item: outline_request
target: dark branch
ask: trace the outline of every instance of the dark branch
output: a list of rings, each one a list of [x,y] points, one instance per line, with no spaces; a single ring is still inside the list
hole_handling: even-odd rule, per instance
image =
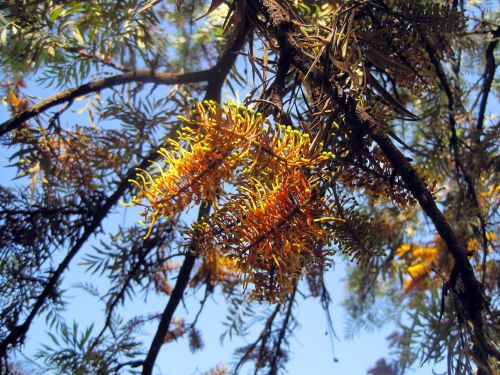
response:
[[[285,44],[289,45],[292,52],[292,64],[305,74],[309,73],[311,80],[315,82],[327,82],[324,88],[326,94],[330,96],[332,103],[344,113],[348,122],[362,130],[376,142],[392,165],[396,172],[400,175],[415,198],[419,203],[426,215],[430,218],[454,259],[454,280],[450,280],[456,289],[465,313],[466,319],[473,323],[473,331],[474,343],[480,347],[480,351],[484,353],[490,353],[495,350],[489,346],[485,338],[483,314],[487,309],[488,304],[484,297],[471,265],[467,258],[467,251],[458,239],[454,231],[437,206],[431,193],[422,179],[401,151],[395,146],[381,124],[371,117],[364,109],[357,105],[355,100],[347,94],[335,79],[330,76],[325,77],[326,72],[313,65],[314,61],[302,48],[292,32],[294,27],[289,14],[274,0],[258,0],[259,7],[264,13],[269,23],[269,28],[280,45]],[[483,356],[478,366],[488,365]]]
[[[25,122],[49,109],[53,107],[73,100],[79,97],[111,87],[128,83],[135,82],[162,84],[168,85],[201,82],[205,82],[213,79],[214,73],[212,69],[183,74],[165,73],[158,73],[151,71],[133,71],[87,83],[80,86],[63,91],[45,99],[13,117],[7,121],[0,125],[0,137],[21,126]]]
[[[274,81],[268,91],[265,94],[269,100],[265,102],[260,102],[257,108],[264,116],[267,116],[272,113],[276,121],[285,124],[291,124],[291,117],[284,112],[283,103],[283,97],[285,90],[286,80],[290,66],[290,51],[285,47],[280,47],[280,52],[277,69]]]
[[[297,285],[296,283],[293,291],[289,298],[289,302],[286,313],[284,321],[283,321],[281,329],[279,333],[278,339],[274,346],[274,351],[272,360],[270,364],[270,374],[278,374],[278,361],[281,355],[281,347],[285,339],[286,334],[289,327],[290,320],[292,316],[292,310],[297,290]]]
[[[480,134],[483,128],[484,124],[484,120],[487,103],[493,80],[495,75],[496,67],[494,52],[499,40],[500,36],[500,28],[497,28],[493,33],[494,40],[489,43],[485,53],[486,59],[486,63],[485,70],[483,74],[484,82],[483,84],[481,101],[479,107],[478,113],[477,128],[478,134]]]
[[[148,375],[152,374],[153,367],[160,350],[165,340],[165,337],[169,329],[170,323],[178,305],[181,301],[188,285],[191,273],[194,266],[197,255],[188,252],[180,269],[177,280],[171,295],[159,322],[158,327],[145,360],[144,361],[142,373],[144,375]],[[210,206],[203,204],[199,212],[198,219],[209,214]]]
[[[154,159],[157,153],[156,150],[145,157],[140,164],[130,169],[125,177],[122,179],[114,193],[106,199],[96,212],[91,222],[86,226],[82,235],[76,242],[56,269],[49,278],[43,290],[36,300],[27,317],[23,323],[15,327],[5,339],[0,342],[0,357],[6,357],[9,346],[15,346],[22,342],[31,324],[49,297],[53,292],[61,277],[68,267],[71,261],[90,237],[99,227],[104,219],[131,185],[130,181],[136,174],[136,168],[144,169],[150,164],[150,160]]]
[[[281,309],[282,305],[278,303],[275,308],[271,314],[267,319],[265,324],[258,338],[251,344],[247,347],[243,355],[237,364],[234,369],[234,374],[238,373],[240,367],[248,360],[259,343],[261,342],[261,349],[265,350],[266,343],[272,333],[272,329],[273,323],[278,313]],[[256,370],[257,369],[261,358],[257,358]],[[261,356],[259,352],[259,357]]]

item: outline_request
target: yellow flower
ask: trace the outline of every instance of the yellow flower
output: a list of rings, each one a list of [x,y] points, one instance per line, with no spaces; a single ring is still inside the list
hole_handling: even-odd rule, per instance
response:
[[[495,241],[496,239],[496,234],[493,232],[487,232],[486,235],[486,239],[489,241]]]
[[[396,252],[399,257],[403,257],[406,254],[411,250],[411,245],[409,244],[404,244],[397,248]]]
[[[221,109],[214,101],[197,102],[190,118],[179,117],[189,125],[178,131],[178,141],[170,140],[171,150],[162,149],[158,152],[162,158],[161,163],[151,162],[155,171],[138,170],[137,180],[130,180],[138,187],[138,193],[133,197],[131,205],[144,206],[145,225],[150,224],[145,239],[149,236],[155,223],[159,218],[170,219],[185,209],[191,204],[198,204],[202,201],[218,204],[216,198],[220,191],[224,182],[233,180],[237,185],[242,180],[253,178],[268,184],[275,180],[278,175],[288,175],[295,169],[305,168],[312,169],[329,157],[322,152],[322,145],[312,148],[309,136],[287,127],[278,125],[276,128],[265,122],[261,114],[233,104]]]
[[[478,240],[473,238],[467,242],[467,250],[470,251],[475,251],[478,247]]]
[[[429,271],[430,265],[426,263],[419,263],[414,265],[407,268],[407,272],[410,274],[412,278],[418,278],[426,275]]]
[[[403,292],[408,293],[420,289],[425,282],[431,280],[430,275],[431,269],[433,265],[439,268],[440,264],[438,261],[438,257],[440,253],[440,248],[437,246],[423,246],[419,244],[403,244],[396,251],[398,256],[405,259],[406,263],[410,265],[405,269],[410,276],[405,281],[403,285]]]
[[[436,258],[438,252],[437,248],[433,247],[415,247],[412,251],[412,255],[422,260],[422,261],[431,262]]]

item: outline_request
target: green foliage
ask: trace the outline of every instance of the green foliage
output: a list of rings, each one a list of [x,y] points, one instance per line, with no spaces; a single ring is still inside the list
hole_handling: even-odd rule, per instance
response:
[[[104,66],[115,68],[122,66],[126,69],[134,69],[138,58],[144,61],[148,59],[164,46],[161,34],[156,34],[156,27],[159,21],[154,14],[149,12],[138,13],[138,1],[104,2],[86,2],[68,1],[58,4],[47,1],[14,2],[13,6],[4,5],[4,24],[2,29],[6,31],[5,41],[2,45],[2,55],[8,56],[4,66],[14,75],[37,71],[43,67],[43,72],[38,77],[42,83],[57,87],[78,83],[84,79],[88,79],[89,73]]]
[[[134,338],[137,327],[125,323],[119,319],[114,319],[114,335],[96,337],[92,335],[94,327],[92,325],[80,331],[78,325],[75,321],[71,327],[63,323],[54,334],[48,333],[51,343],[42,345],[35,357],[43,361],[43,369],[61,374],[113,373],[119,371],[122,365],[116,364],[124,359],[132,358],[142,353],[138,350],[138,344]]]

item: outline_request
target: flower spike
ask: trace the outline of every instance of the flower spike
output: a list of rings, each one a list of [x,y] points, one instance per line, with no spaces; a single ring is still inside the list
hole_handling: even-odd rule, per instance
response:
[[[248,186],[240,187],[239,192],[229,197],[228,202],[202,223],[197,223],[189,233],[196,250],[202,253],[218,248],[224,256],[235,260],[242,274],[245,284],[252,283],[254,286],[253,295],[256,300],[282,301],[290,292],[300,277],[304,268],[325,268],[323,246],[328,242],[329,234],[321,222],[336,219],[329,216],[329,208],[322,198],[314,196],[309,182],[304,174],[296,172],[281,184],[277,182],[271,187],[261,184],[256,181],[250,181]]]

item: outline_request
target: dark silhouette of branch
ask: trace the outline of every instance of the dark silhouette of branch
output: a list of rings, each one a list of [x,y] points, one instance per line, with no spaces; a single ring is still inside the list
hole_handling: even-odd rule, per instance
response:
[[[460,175],[462,175],[465,182],[472,206],[474,209],[480,225],[481,239],[483,250],[483,254],[481,283],[484,284],[486,276],[486,263],[488,252],[488,246],[486,222],[482,214],[481,208],[475,187],[475,180],[472,172],[465,168],[460,158],[458,147],[458,139],[456,129],[457,126],[454,114],[455,108],[454,100],[449,81],[440,62],[437,57],[436,51],[422,32],[422,38],[428,54],[432,63],[435,68],[438,79],[448,98],[449,119],[451,134],[450,142],[452,147],[455,161],[458,186],[462,189],[460,182]],[[493,32],[494,40],[488,44],[486,51],[486,64],[483,76],[484,83],[481,92],[481,100],[476,129],[472,136],[473,147],[479,150],[481,146],[480,141],[483,125],[487,101],[496,69],[496,65],[493,53],[498,43],[498,37],[500,37],[500,28]],[[482,154],[471,152],[467,154],[471,158],[481,158]]]
[[[493,80],[495,75],[496,67],[494,52],[498,43],[500,36],[500,28],[497,28],[493,33],[493,40],[489,43],[485,53],[486,61],[485,70],[483,74],[484,81],[482,90],[482,95],[481,100],[478,111],[477,130],[480,135],[484,125],[484,120],[487,103]]]
[[[167,304],[159,322],[158,327],[145,360],[144,359],[142,374],[144,375],[148,375],[152,374],[153,367],[160,350],[165,340],[165,336],[169,330],[170,323],[178,305],[183,298],[184,292],[188,285],[191,273],[194,266],[197,255],[193,254],[189,250],[179,271],[178,277]],[[209,213],[210,205],[202,204],[199,211],[198,220]]]
[[[30,215],[51,216],[56,214],[73,215],[80,215],[84,214],[88,212],[88,210],[84,208],[58,208],[39,207],[35,210],[11,209],[4,209],[0,210],[0,215],[10,216],[11,215]]]
[[[198,255],[188,252],[180,269],[176,283],[168,302],[163,312],[156,332],[144,362],[142,373],[144,375],[151,375],[157,357],[163,344],[171,322],[173,315],[182,299],[185,291],[188,286],[191,273]],[[226,52],[212,69],[213,78],[209,80],[206,92],[205,99],[220,102],[221,90],[225,80],[236,60],[238,51],[242,48],[246,40],[249,29],[247,25],[243,25],[237,36],[229,45]],[[209,214],[210,209],[210,205],[206,204],[202,204],[199,211],[198,220]]]
[[[280,47],[280,51],[275,78],[268,91],[262,94],[269,100],[260,102],[257,108],[265,117],[272,113],[276,121],[285,124],[291,124],[290,116],[285,113],[283,107],[283,97],[285,90],[286,80],[290,66],[290,51],[284,46]]]
[[[292,310],[297,290],[297,283],[296,283],[292,293],[289,297],[289,302],[283,323],[279,333],[278,339],[273,348],[274,350],[273,356],[272,360],[270,364],[270,374],[278,374],[278,360],[281,354],[281,346],[284,340],[289,326],[290,320],[292,316]]]
[[[0,137],[21,126],[26,121],[57,105],[71,101],[79,97],[111,87],[128,83],[135,82],[162,84],[168,85],[175,84],[181,84],[201,82],[206,82],[214,79],[215,68],[184,74],[166,73],[150,71],[132,71],[87,83],[73,88],[62,91],[32,106],[0,125]]]
[[[273,34],[279,45],[284,44],[288,45],[292,52],[292,64],[298,69],[305,74],[309,73],[310,79],[314,82],[326,82],[323,88],[325,93],[332,99],[332,103],[342,111],[349,123],[365,132],[372,139],[376,142],[392,165],[396,172],[401,176],[407,187],[419,203],[426,215],[430,218],[454,259],[454,271],[450,277],[450,284],[457,295],[462,305],[465,318],[473,323],[472,335],[478,352],[483,354],[477,362],[478,367],[489,367],[487,360],[487,354],[493,354],[497,351],[488,344],[484,332],[484,320],[483,313],[487,311],[488,304],[483,295],[481,288],[467,257],[467,251],[458,239],[453,229],[437,206],[431,193],[422,179],[405,156],[394,144],[381,124],[371,117],[364,109],[357,105],[355,100],[349,94],[345,93],[341,85],[325,71],[316,66],[309,55],[302,48],[293,33],[294,27],[289,14],[276,0],[256,0],[258,8],[262,10],[270,24],[268,30]]]
[[[472,206],[474,209],[480,225],[481,241],[483,252],[481,282],[484,286],[486,279],[486,264],[488,252],[488,244],[486,222],[483,216],[476,190],[474,179],[468,169],[461,162],[458,150],[458,139],[456,129],[456,122],[454,114],[455,108],[455,103],[450,83],[438,58],[434,48],[425,36],[425,33],[421,32],[421,36],[427,52],[434,67],[440,83],[448,98],[449,119],[451,134],[450,142],[452,146],[455,161],[458,184],[461,190],[460,177],[461,173],[465,182]],[[487,102],[495,73],[496,67],[494,52],[500,36],[500,27],[493,31],[493,39],[488,45],[485,52],[486,58],[485,70],[482,77],[484,81],[482,89],[480,93],[481,97],[481,101],[479,106],[476,130],[472,135],[472,144],[478,151],[481,147],[480,142]],[[481,153],[472,152],[467,155],[471,158],[481,157]]]
[[[483,75],[483,86],[481,90],[481,100],[479,105],[477,122],[475,134],[473,134],[473,145],[480,148],[480,140],[484,125],[485,114],[488,100],[495,74],[497,65],[496,64],[494,52],[498,44],[500,36],[500,28],[498,28],[492,33],[494,39],[488,45],[485,52],[486,61],[485,68]],[[483,255],[482,264],[482,283],[484,284],[486,280],[486,264],[488,253],[488,242],[486,234],[486,224],[484,219],[479,210],[478,209],[480,222],[482,238]],[[475,208],[479,209],[479,203],[474,190],[474,198]]]
[[[427,52],[436,72],[439,81],[448,98],[448,117],[451,135],[450,140],[455,164],[457,183],[461,192],[463,190],[460,177],[463,177],[471,203],[480,224],[481,240],[483,251],[483,255],[481,283],[484,285],[486,278],[486,263],[488,252],[488,245],[486,225],[475,187],[475,180],[478,176],[478,170],[474,179],[474,172],[465,167],[461,160],[458,146],[457,125],[455,118],[455,103],[449,80],[445,73],[442,65],[437,56],[435,49],[427,39],[422,31],[421,36]],[[493,54],[493,50],[499,40],[495,40],[489,44],[486,52],[487,60],[485,71],[483,75],[484,85],[482,92],[482,97],[485,106],[489,92],[496,67]],[[479,117],[477,129],[472,135],[473,146],[480,150],[480,139],[482,130],[485,107],[479,113]],[[467,156],[471,159],[481,157],[481,153],[470,152]],[[492,74],[490,81],[488,74]],[[493,61],[489,60],[488,55]]]
[[[243,355],[237,364],[234,369],[234,374],[238,373],[240,367],[248,360],[252,353],[260,342],[262,341],[261,348],[264,348],[269,337],[272,332],[271,328],[276,317],[282,306],[281,304],[277,304],[272,313],[268,317],[264,326],[258,338],[251,344],[247,347]],[[259,357],[257,359],[256,370],[258,367]]]
[[[203,299],[200,302],[200,306],[198,311],[195,316],[194,320],[192,322],[189,326],[187,330],[195,328],[201,314],[202,313],[208,299],[213,290],[211,289],[210,285],[207,284],[204,295]]]
[[[130,367],[135,368],[140,367],[143,363],[143,362],[139,360],[134,360],[136,361],[129,361],[121,363],[114,367],[111,371],[111,373],[119,373],[119,370],[123,368],[124,367]]]
[[[144,169],[150,164],[150,160],[154,159],[158,150],[154,150],[144,158],[140,164],[129,169],[128,173],[124,176],[113,194],[104,200],[103,204],[98,207],[92,220],[85,228],[81,236],[69,251],[63,260],[47,281],[43,290],[37,298],[27,317],[23,323],[15,327],[6,338],[0,342],[0,358],[6,357],[9,346],[15,346],[22,342],[33,321],[49,297],[53,292],[62,275],[68,267],[71,261],[90,237],[100,226],[102,222],[126,191],[132,184],[129,180],[133,178],[137,173],[136,168]]]

